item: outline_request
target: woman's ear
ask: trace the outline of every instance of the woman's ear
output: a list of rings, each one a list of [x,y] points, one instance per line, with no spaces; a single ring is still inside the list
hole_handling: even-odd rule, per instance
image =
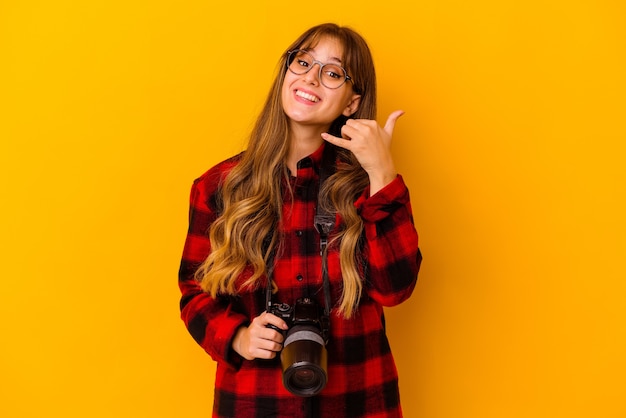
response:
[[[357,94],[355,94],[351,96],[350,101],[344,110],[342,114],[347,117],[351,116],[352,115],[358,110],[360,103],[361,96]]]

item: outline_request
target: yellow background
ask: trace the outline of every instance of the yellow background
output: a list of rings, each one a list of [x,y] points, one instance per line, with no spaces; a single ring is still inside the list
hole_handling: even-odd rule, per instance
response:
[[[185,417],[210,415],[214,364],[188,335],[179,319],[176,275],[186,229],[188,193],[192,180],[213,164],[241,150],[246,135],[268,91],[278,57],[294,37],[313,24],[329,20],[353,26],[369,40],[378,66],[381,120],[398,107],[406,111],[395,132],[394,147],[398,167],[409,184],[425,260],[415,295],[404,305],[387,311],[390,337],[400,371],[403,403],[406,417],[626,417],[626,274],[625,179],[626,15],[623,1],[410,1],[314,2],[274,1],[212,2],[204,1],[55,1],[3,1],[0,5],[0,247],[0,417]]]

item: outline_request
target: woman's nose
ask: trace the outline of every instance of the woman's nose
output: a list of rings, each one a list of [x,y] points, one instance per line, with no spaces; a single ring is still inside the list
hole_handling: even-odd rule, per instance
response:
[[[319,80],[321,69],[321,64],[314,62],[311,66],[308,72],[303,75],[306,82],[311,83],[315,83],[319,84],[320,80]]]

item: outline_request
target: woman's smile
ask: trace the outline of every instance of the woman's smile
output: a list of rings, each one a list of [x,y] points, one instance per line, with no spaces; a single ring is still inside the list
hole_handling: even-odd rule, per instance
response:
[[[296,89],[295,94],[298,98],[304,99],[304,102],[311,102],[316,103],[320,101],[321,99],[313,93],[305,91],[300,89]]]

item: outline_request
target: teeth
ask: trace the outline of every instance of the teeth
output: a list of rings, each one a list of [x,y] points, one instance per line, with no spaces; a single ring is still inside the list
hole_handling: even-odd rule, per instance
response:
[[[295,95],[306,99],[313,102],[318,102],[319,100],[319,98],[315,96],[298,90]]]

